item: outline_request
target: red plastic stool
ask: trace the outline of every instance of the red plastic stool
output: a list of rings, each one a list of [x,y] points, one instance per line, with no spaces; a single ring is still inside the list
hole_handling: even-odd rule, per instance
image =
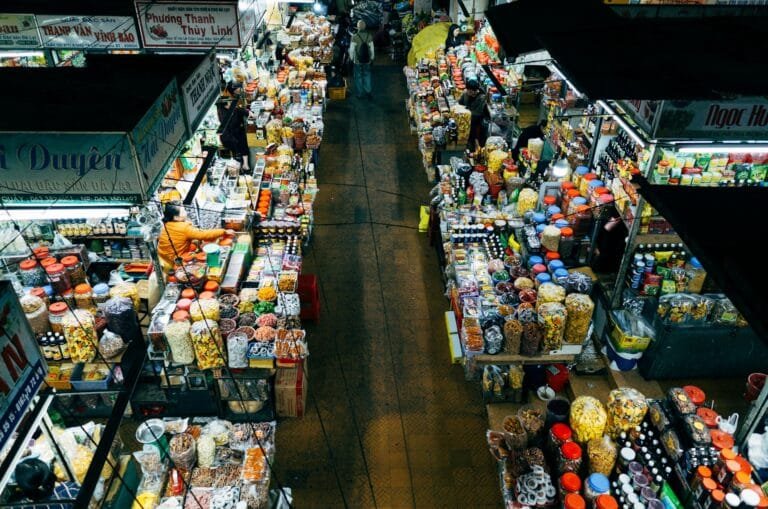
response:
[[[316,275],[307,274],[299,276],[297,292],[300,298],[301,304],[301,311],[300,318],[303,320],[312,320],[319,323],[320,313],[320,308],[319,289]]]

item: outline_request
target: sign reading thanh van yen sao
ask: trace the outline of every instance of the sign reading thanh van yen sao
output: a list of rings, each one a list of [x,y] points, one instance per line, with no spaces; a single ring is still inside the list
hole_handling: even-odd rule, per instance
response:
[[[768,140],[768,100],[762,96],[728,101],[664,101],[655,135],[656,139],[689,139],[722,141],[735,140]]]
[[[130,134],[138,157],[139,168],[149,188],[165,168],[165,164],[177,153],[183,139],[187,139],[187,131],[182,112],[181,100],[175,77],[167,86]]]
[[[182,86],[182,92],[188,121],[191,129],[195,129],[198,125],[210,106],[220,94],[220,77],[219,70],[212,52],[209,52],[204,59]]]
[[[148,2],[136,1],[136,9],[144,48],[241,48],[236,2],[211,4],[175,2]]]
[[[0,284],[0,450],[2,450],[14,432],[38,391],[46,375],[46,368],[42,359],[33,334],[16,295],[9,282],[3,280]]]
[[[110,201],[139,200],[142,194],[142,188],[135,165],[128,136],[124,133],[66,133],[34,132],[0,132],[0,194],[5,204],[18,202],[23,203],[48,202],[52,199],[66,196],[67,200],[85,199],[89,201],[98,201],[100,196],[107,197]],[[136,199],[126,198],[128,194]]]
[[[76,49],[80,48],[97,49],[140,49],[139,36],[133,18],[129,16],[79,16],[57,15],[36,15],[43,46],[49,48],[57,48]]]
[[[0,48],[7,49],[36,49],[41,46],[41,42],[35,18],[33,14],[0,14]]]

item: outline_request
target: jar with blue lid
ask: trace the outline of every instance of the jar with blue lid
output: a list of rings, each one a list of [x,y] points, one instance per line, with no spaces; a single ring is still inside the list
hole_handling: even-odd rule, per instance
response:
[[[543,224],[539,224],[536,226],[536,230],[537,234],[541,234],[543,232],[547,225]]]
[[[551,205],[553,206],[548,207],[546,212],[546,216],[548,220],[550,218],[554,215],[562,213],[561,212],[561,208],[555,205]]]
[[[547,218],[545,214],[540,212],[538,213],[534,213],[533,218],[534,222],[537,224],[542,224],[546,222]]]
[[[566,284],[569,276],[568,270],[564,268],[559,268],[553,271],[554,280],[557,284],[564,285]]]
[[[553,273],[559,269],[560,269],[564,268],[564,264],[561,260],[557,259],[550,261],[548,267],[550,272]]]
[[[589,173],[589,168],[585,166],[580,166],[574,171],[572,180],[574,185],[577,190],[580,186],[581,180],[585,174]]]
[[[609,480],[605,475],[598,473],[593,473],[588,478],[584,488],[584,495],[588,503],[593,503],[596,498],[601,495],[609,493],[610,484]]]
[[[93,286],[92,290],[92,294],[93,299],[97,306],[104,304],[109,298],[109,286],[105,283],[100,283]]]
[[[538,264],[543,264],[543,258],[539,256],[534,255],[529,257],[527,263],[529,269]]]
[[[555,223],[555,225],[556,227],[561,229],[569,226],[571,224],[565,219],[558,219]]]
[[[574,198],[570,201],[569,205],[569,209],[567,213],[569,216],[574,214],[578,206],[585,205],[587,204],[587,199],[581,196]]]
[[[548,273],[544,272],[537,275],[536,276],[535,281],[537,289],[541,284],[547,283],[550,283],[552,280],[551,276]]]

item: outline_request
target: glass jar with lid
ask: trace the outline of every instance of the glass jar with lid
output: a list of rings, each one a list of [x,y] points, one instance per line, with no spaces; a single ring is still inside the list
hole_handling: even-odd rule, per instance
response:
[[[572,439],[572,429],[566,424],[561,422],[553,424],[549,431],[547,441],[547,448],[554,455],[557,450],[558,452],[562,445]]]
[[[19,275],[23,286],[28,287],[36,287],[45,284],[45,274],[36,259],[27,259],[19,263]]]
[[[580,478],[575,472],[566,472],[559,478],[559,490],[561,499],[565,499],[566,496],[570,494],[580,494],[582,483]]]
[[[592,227],[593,216],[590,207],[586,205],[580,205],[575,208],[573,215],[571,217],[571,221],[574,237],[582,237],[589,234]]]
[[[574,232],[572,228],[568,227],[565,227],[560,230],[561,235],[559,240],[558,251],[561,259],[569,259],[573,254],[574,244],[575,246]]]
[[[609,479],[605,475],[598,473],[592,473],[587,479],[585,485],[584,494],[589,504],[594,504],[595,499],[599,496],[604,494],[608,494],[610,487]]]
[[[82,262],[74,255],[62,258],[61,262],[67,270],[71,284],[74,286],[85,283],[87,282],[85,271]]]
[[[109,286],[105,283],[99,283],[93,286],[92,291],[94,303],[98,306],[102,305],[109,300]]]
[[[69,275],[64,265],[60,263],[55,263],[50,265],[46,268],[46,272],[54,292],[59,295],[63,295],[71,289],[71,283]]]
[[[567,215],[572,217],[575,213],[578,207],[583,205],[587,205],[587,199],[582,196],[578,196],[573,198],[569,203],[569,209]]]
[[[91,286],[86,283],[78,284],[74,289],[74,296],[77,308],[87,310],[95,313],[96,309],[96,305],[93,298],[93,292]]]
[[[570,472],[577,473],[581,467],[582,459],[582,449],[576,442],[565,442],[560,448],[558,452],[558,467],[560,472]]]
[[[63,328],[62,321],[65,315],[68,313],[69,309],[66,303],[62,302],[54,302],[49,306],[48,311],[49,311],[48,318],[50,323],[51,329],[54,333],[63,333]]]

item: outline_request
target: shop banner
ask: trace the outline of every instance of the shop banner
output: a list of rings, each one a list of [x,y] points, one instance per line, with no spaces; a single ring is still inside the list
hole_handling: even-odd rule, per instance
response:
[[[137,153],[139,168],[146,182],[148,193],[159,174],[163,174],[170,159],[175,156],[182,141],[188,137],[177,84],[175,77],[130,134]]]
[[[135,202],[140,199],[142,192],[128,137],[123,133],[58,133],[36,132],[12,133],[0,133],[0,193],[4,204],[21,203],[49,203],[55,199],[61,204],[84,199],[90,202],[103,202],[110,203]]]
[[[768,140],[768,100],[762,97],[741,99],[730,101],[664,101],[655,135],[656,139],[684,139],[725,141],[750,140],[763,141]]]
[[[4,281],[0,283],[0,451],[5,447],[31,403],[46,376],[46,370],[32,331],[22,309],[17,296],[9,282]]]
[[[220,76],[218,67],[213,53],[209,52],[205,59],[185,82],[182,87],[182,90],[187,117],[191,130],[196,129],[205,114],[220,93]]]
[[[43,46],[47,48],[58,48],[75,49],[79,48],[98,49],[140,49],[139,38],[133,18],[128,16],[77,16],[55,15],[36,15]]]
[[[0,48],[9,49],[34,49],[41,47],[41,42],[34,14],[0,14]]]
[[[240,42],[242,46],[252,39],[257,23],[256,0],[238,0],[238,21],[240,36]]]
[[[238,26],[237,7],[236,3],[215,3],[209,4],[174,2],[146,2],[136,1],[136,7],[144,48],[240,48],[240,42]]]
[[[645,132],[649,135],[652,131],[655,119],[662,101],[654,100],[619,100],[618,103]]]

